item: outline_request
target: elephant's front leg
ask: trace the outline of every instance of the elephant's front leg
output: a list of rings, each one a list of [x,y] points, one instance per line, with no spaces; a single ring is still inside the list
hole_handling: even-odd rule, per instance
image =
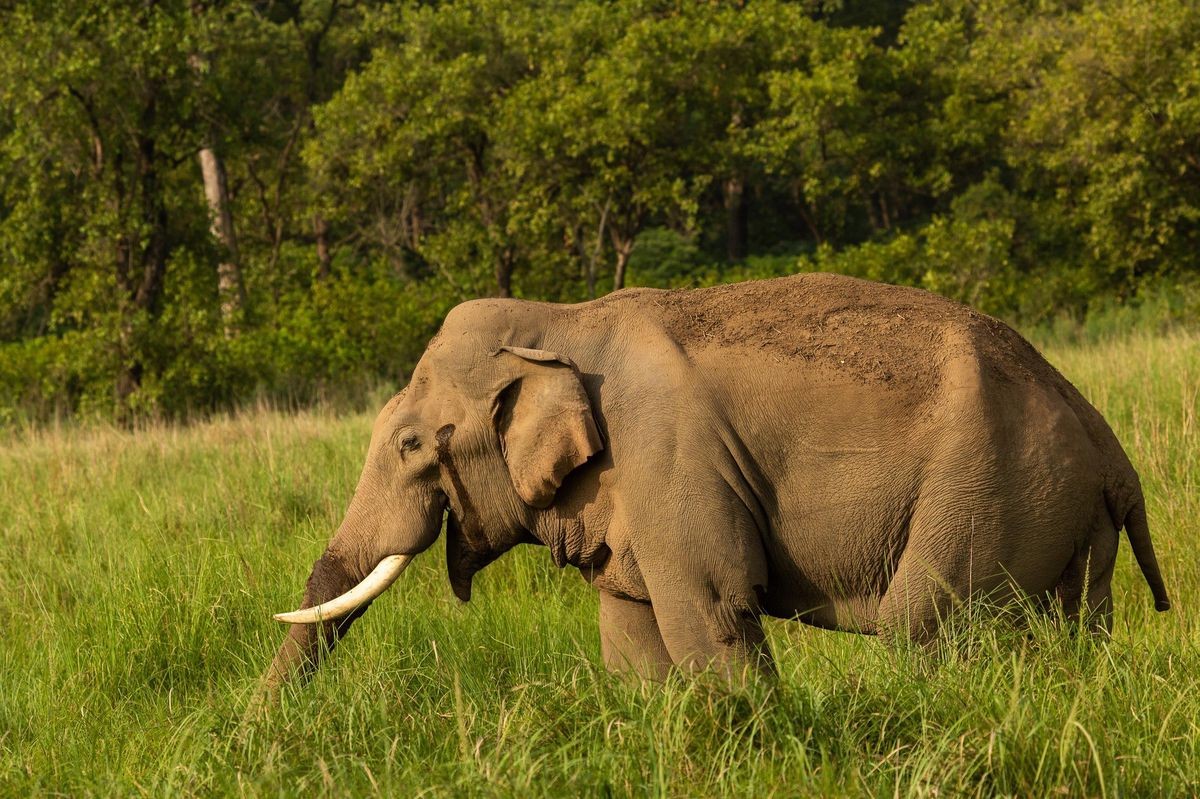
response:
[[[774,662],[767,644],[753,595],[722,594],[710,583],[698,582],[650,587],[651,599],[663,641],[674,663],[682,668],[693,671],[714,670],[721,674],[732,684],[740,684],[753,675],[775,673]]]
[[[760,620],[760,599],[768,583],[765,555],[752,522],[732,509],[722,515],[719,496],[710,512],[645,526],[658,532],[635,537],[634,552],[662,640],[674,664],[689,671],[715,670],[735,685],[743,682],[749,675],[774,674],[774,665]],[[648,509],[645,518],[654,519]]]
[[[673,663],[660,633],[653,609],[650,604],[626,599],[601,591],[599,617],[602,656],[606,667],[615,672],[632,672],[644,678],[659,680],[665,679]]]

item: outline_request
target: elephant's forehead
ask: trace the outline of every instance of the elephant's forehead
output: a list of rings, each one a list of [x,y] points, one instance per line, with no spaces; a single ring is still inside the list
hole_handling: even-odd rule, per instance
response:
[[[414,371],[410,387],[415,399],[450,389],[470,393],[480,380],[489,378],[495,370],[491,353],[498,349],[498,344],[477,333],[468,332],[451,337],[446,335],[430,346]]]
[[[405,425],[425,426],[442,424],[455,421],[451,417],[479,393],[477,384],[483,384],[481,369],[482,359],[476,364],[468,358],[436,357],[430,352],[426,352],[407,385],[385,415],[381,414],[376,424],[376,430],[392,430]]]
[[[377,431],[382,427],[387,424],[394,414],[396,410],[406,399],[409,389],[405,387],[392,397],[383,407],[379,412],[376,417],[373,424],[373,430]]]

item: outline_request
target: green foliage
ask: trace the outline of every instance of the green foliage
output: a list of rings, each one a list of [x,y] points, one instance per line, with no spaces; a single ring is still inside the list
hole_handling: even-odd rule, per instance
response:
[[[668,228],[652,228],[642,232],[638,237],[629,264],[631,284],[664,287],[682,281],[687,282],[702,268],[705,258],[694,238],[682,235]]]
[[[1200,619],[1200,561],[1195,556],[1200,493],[1186,489],[1200,472],[1200,449],[1194,445],[1200,337],[1178,329],[1161,336],[1141,332],[1067,346],[1054,333],[1046,354],[1106,414],[1142,474],[1154,540],[1176,608],[1158,615],[1128,547],[1122,544],[1114,575],[1115,627],[1111,642],[1036,617],[1026,631],[968,616],[947,630],[944,655],[892,649],[872,637],[831,633],[790,621],[769,621],[766,632],[779,664],[779,681],[733,692],[693,679],[646,685],[613,678],[600,664],[595,592],[571,569],[556,570],[543,548],[519,547],[479,574],[471,604],[458,603],[447,585],[443,546],[434,545],[373,605],[309,685],[286,694],[280,707],[260,718],[244,718],[256,680],[285,634],[270,614],[294,606],[311,562],[340,522],[363,461],[373,415],[254,412],[191,427],[151,426],[133,433],[101,426],[7,432],[0,448],[0,506],[5,509],[0,561],[0,792],[8,796],[650,796],[1187,796],[1196,794],[1200,753]]]
[[[214,307],[190,303],[187,298],[196,296],[186,284],[169,289],[167,309],[152,325],[135,323],[133,333],[149,355],[141,385],[128,401],[144,415],[160,414],[186,418],[262,396],[283,404],[305,405],[319,400],[359,408],[376,384],[402,385],[453,301],[431,285],[401,280],[385,267],[358,274],[338,274],[308,289],[281,296],[271,311],[273,324],[257,327],[232,340],[224,337]],[[52,338],[39,338],[0,345],[0,395],[8,399],[2,420],[69,415],[105,419],[115,411],[111,376],[121,365],[112,362],[113,351],[103,329],[95,328]],[[180,277],[186,269],[177,264],[174,273]]]
[[[251,0],[96,4],[40,1],[0,6],[0,418],[76,414],[123,418],[205,412],[261,396],[299,403],[403,376],[440,311],[463,299],[490,294],[576,302],[627,283],[683,287],[821,268],[927,288],[1009,317],[1040,320],[1167,291],[1197,275],[1200,218],[1200,7],[1187,0],[1092,0],[1064,5],[1000,0],[925,0],[913,3],[782,2],[678,3],[661,0],[458,0],[436,3]],[[228,174],[224,199],[237,247],[221,239],[196,155],[204,149]]]

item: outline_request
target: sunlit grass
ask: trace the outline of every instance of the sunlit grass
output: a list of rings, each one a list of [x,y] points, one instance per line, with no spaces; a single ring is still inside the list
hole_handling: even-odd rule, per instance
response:
[[[283,634],[269,614],[294,606],[308,569],[343,513],[365,452],[371,417],[259,412],[185,428],[155,427],[133,433],[97,427],[10,432],[0,447],[0,793],[337,795],[840,795],[1179,795],[1200,792],[1200,639],[1193,609],[1200,599],[1198,403],[1200,336],[1177,332],[1128,335],[1081,344],[1046,336],[1047,356],[1104,411],[1143,476],[1155,542],[1176,609],[1159,615],[1125,545],[1115,574],[1116,622],[1113,641],[1103,644],[1043,622],[1024,632],[982,620],[953,632],[942,656],[882,647],[876,640],[774,622],[768,629],[781,671],[779,682],[732,693],[701,680],[645,685],[614,679],[599,666],[595,597],[574,571],[557,571],[540,549],[522,548],[480,574],[473,603],[460,605],[448,589],[441,552],[428,553],[372,609],[310,686],[290,693],[266,718],[243,722],[248,695]]]

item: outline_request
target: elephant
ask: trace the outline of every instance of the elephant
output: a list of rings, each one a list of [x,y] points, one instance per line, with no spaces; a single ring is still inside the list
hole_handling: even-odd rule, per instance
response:
[[[610,670],[660,679],[672,671],[711,670],[730,677],[774,671],[762,624],[764,616],[798,620],[817,627],[919,642],[935,641],[940,624],[968,598],[985,596],[1003,603],[1031,597],[1102,634],[1111,629],[1113,569],[1122,527],[1159,611],[1171,607],[1151,540],[1139,477],[1103,416],[1019,334],[1001,321],[929,292],[817,272],[699,289],[626,289],[589,302],[562,305],[513,299],[476,299],[452,308],[406,384],[378,413],[359,482],[344,519],[308,577],[301,610],[275,617],[293,626],[262,679],[271,690],[310,673],[365,609],[444,528],[450,587],[462,601],[470,600],[473,575],[518,543],[543,544],[558,567],[574,566],[598,593],[601,658]]]

